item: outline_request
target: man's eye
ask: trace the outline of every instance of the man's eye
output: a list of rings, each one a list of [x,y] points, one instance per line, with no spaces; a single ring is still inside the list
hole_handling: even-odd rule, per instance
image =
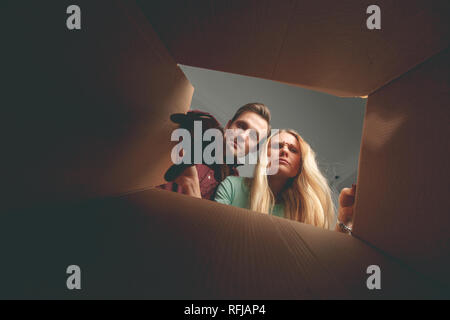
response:
[[[244,123],[238,123],[238,128],[246,130],[247,129],[247,125]]]

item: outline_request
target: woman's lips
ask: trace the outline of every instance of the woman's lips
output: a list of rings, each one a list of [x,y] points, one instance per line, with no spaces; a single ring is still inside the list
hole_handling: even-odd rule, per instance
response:
[[[281,164],[290,165],[290,163],[285,159],[279,159],[279,163]]]

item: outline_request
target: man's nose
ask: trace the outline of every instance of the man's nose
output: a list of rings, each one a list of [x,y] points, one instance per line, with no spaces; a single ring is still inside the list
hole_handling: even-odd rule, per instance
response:
[[[245,131],[240,133],[239,136],[240,137],[241,137],[243,141],[247,141],[249,137],[249,131],[251,130],[245,130]]]

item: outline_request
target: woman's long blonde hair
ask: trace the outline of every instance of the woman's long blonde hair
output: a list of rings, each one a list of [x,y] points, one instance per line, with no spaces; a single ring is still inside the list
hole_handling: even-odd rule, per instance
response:
[[[301,161],[299,174],[289,180],[288,185],[281,193],[281,198],[284,205],[284,216],[287,218],[327,229],[330,229],[334,218],[335,210],[331,195],[331,191],[327,181],[318,168],[315,158],[315,153],[296,131],[290,129],[282,130],[268,138],[261,150],[259,159],[255,169],[254,178],[249,180],[250,188],[250,209],[256,211],[264,213],[268,213],[272,211],[275,204],[275,198],[268,184],[267,173],[268,159],[267,152],[271,139],[276,135],[282,132],[286,132],[296,137],[300,146]]]

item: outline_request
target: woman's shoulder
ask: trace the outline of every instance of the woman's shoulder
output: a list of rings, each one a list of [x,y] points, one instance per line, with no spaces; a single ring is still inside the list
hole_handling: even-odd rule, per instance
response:
[[[217,196],[215,199],[216,201],[224,203],[243,208],[247,208],[248,204],[248,200],[249,190],[246,184],[246,178],[242,177],[234,176],[229,176],[223,180],[217,191]],[[224,202],[220,200],[225,199]]]
[[[223,181],[227,180],[227,184],[234,190],[241,192],[248,193],[251,182],[251,178],[235,176],[229,176]]]
[[[238,184],[243,183],[244,179],[244,177],[234,176],[229,176],[225,178],[224,181],[226,180],[231,183],[236,184]]]
[[[236,203],[240,203],[239,200],[246,191],[244,188],[244,178],[235,176],[228,176],[220,183],[216,191],[215,201],[220,202],[225,204],[229,204],[236,205]]]
[[[228,187],[233,189],[234,190],[239,190],[243,188],[246,188],[247,185],[245,179],[247,178],[236,176],[228,176],[223,180],[221,184]]]

